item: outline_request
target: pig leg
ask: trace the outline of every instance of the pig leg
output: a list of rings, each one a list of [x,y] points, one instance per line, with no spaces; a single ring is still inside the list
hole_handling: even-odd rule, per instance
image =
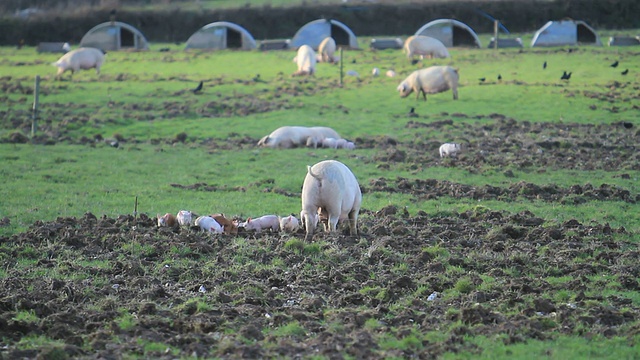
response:
[[[457,87],[454,86],[453,88],[452,86],[453,98],[455,100],[459,99],[458,98],[458,94]]]
[[[357,227],[358,211],[353,210],[348,214],[350,230],[350,235],[353,236],[357,236]]]

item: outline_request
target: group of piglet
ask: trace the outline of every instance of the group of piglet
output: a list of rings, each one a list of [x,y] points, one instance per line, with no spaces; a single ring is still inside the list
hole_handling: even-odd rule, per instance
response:
[[[355,149],[355,143],[342,138],[333,128],[318,126],[314,127],[294,126],[282,126],[272,132],[258,141],[257,146],[276,148],[290,148],[301,147],[322,148],[345,149],[351,150]]]
[[[240,227],[246,231],[252,231],[259,234],[264,230],[269,230],[272,232],[282,231],[292,233],[296,232],[300,226],[298,219],[293,215],[282,217],[275,215],[265,215],[258,218],[249,218],[243,222],[227,218],[224,214],[220,213],[210,215],[200,216],[187,210],[181,210],[175,215],[168,213],[163,215],[157,214],[157,223],[158,227],[170,227],[174,228],[195,226],[206,232],[210,232],[222,234],[237,234]]]

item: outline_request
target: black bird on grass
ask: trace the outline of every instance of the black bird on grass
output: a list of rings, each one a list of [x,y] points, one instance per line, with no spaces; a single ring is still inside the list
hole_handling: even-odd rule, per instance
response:
[[[199,85],[194,89],[192,89],[192,92],[195,94],[197,94],[201,92],[203,88],[203,81],[200,81]]]
[[[630,70],[626,69],[620,73],[623,75],[627,75],[629,71]]]
[[[616,60],[615,62],[610,65],[610,67],[613,67],[614,68],[618,66],[619,62],[619,61]]]
[[[264,83],[267,82],[261,79],[261,75],[259,74],[257,74],[252,80],[255,82],[260,82]]]
[[[546,69],[547,67],[547,63],[545,60],[543,64],[543,69]]]
[[[487,79],[484,77],[480,78],[479,79],[480,82],[483,82]]]
[[[499,81],[502,80],[502,77],[500,73],[497,78]]]
[[[408,114],[406,114],[410,117],[417,117],[418,115],[419,114],[415,113],[415,108],[413,107],[412,106]]]
[[[416,65],[419,61],[420,60],[414,59],[411,60],[411,65]]]
[[[568,72],[564,71],[563,74],[560,79],[563,80],[569,80],[571,76],[572,72],[566,73]]]

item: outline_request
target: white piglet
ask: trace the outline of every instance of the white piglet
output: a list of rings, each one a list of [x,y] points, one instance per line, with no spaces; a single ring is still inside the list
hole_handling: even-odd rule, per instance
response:
[[[361,191],[356,177],[347,166],[337,160],[325,160],[307,168],[307,174],[304,180],[301,198],[302,206],[301,217],[306,228],[306,235],[305,240],[311,241],[318,222],[318,209],[322,208],[323,212],[327,214],[329,231],[335,232],[339,218],[345,218],[349,219],[350,235],[357,235],[357,221],[362,199]]]
[[[199,227],[206,232],[223,233],[224,230],[222,226],[210,216],[199,216],[195,221],[195,226]]]
[[[180,210],[177,214],[176,218],[179,225],[182,226],[190,226],[192,222],[192,214],[190,211],[184,210]]]
[[[416,99],[419,99],[420,93],[422,93],[425,101],[427,100],[426,94],[433,94],[443,92],[451,89],[453,93],[453,99],[458,100],[458,93],[457,89],[458,85],[459,77],[457,69],[449,66],[432,66],[427,68],[414,71],[405,80],[401,82],[397,88],[401,97],[406,97],[413,92],[417,93]]]
[[[269,229],[274,232],[279,230],[280,226],[280,218],[276,215],[265,215],[258,218],[253,219],[249,217],[246,222],[239,224],[238,227],[244,227],[245,230],[254,231],[259,234],[264,230]]]
[[[408,37],[404,44],[404,51],[409,59],[411,59],[417,55],[423,58],[431,59],[434,58],[449,58],[450,54],[444,44],[439,40],[433,37],[418,35]]]
[[[294,61],[297,65],[298,69],[293,75],[294,76],[313,75],[315,73],[316,63],[316,55],[314,51],[310,46],[306,45],[302,45],[298,50]]]
[[[282,217],[280,219],[280,229],[283,231],[293,233],[297,231],[299,227],[299,220],[293,215],[288,215],[290,216]]]
[[[461,145],[456,143],[445,143],[440,146],[439,150],[440,156],[441,158],[446,157],[457,157],[458,153],[460,153],[462,149],[461,150]]]
[[[105,53],[101,50],[96,48],[82,47],[71,51],[62,56],[57,62],[52,63],[52,65],[58,67],[58,71],[56,77],[60,77],[65,71],[71,71],[72,74],[80,70],[95,68],[98,75],[100,73],[100,69],[104,62],[105,58]]]

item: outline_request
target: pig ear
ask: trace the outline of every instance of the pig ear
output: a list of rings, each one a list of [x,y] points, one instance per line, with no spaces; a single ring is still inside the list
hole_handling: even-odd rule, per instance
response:
[[[251,222],[251,217],[249,217],[246,222],[248,223]]]

